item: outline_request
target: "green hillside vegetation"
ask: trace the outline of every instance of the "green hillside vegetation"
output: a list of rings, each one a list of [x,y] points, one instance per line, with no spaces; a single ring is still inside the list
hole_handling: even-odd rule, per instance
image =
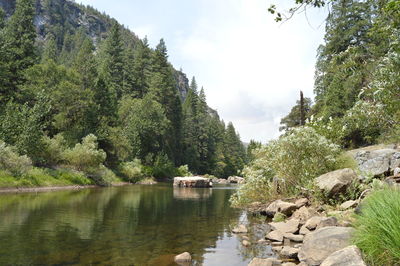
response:
[[[85,7],[68,1],[49,1],[17,0],[14,7],[8,2],[0,4],[9,8],[4,12],[0,7],[0,141],[0,153],[11,152],[13,157],[0,157],[1,172],[0,186],[32,186],[48,184],[40,179],[48,177],[49,183],[91,183],[106,185],[118,181],[117,175],[128,181],[135,181],[146,176],[161,178],[171,177],[181,173],[177,167],[186,164],[191,172],[199,174],[212,174],[219,177],[226,177],[237,174],[244,165],[246,153],[234,126],[230,123],[226,126],[217,113],[208,107],[204,89],[199,90],[194,77],[189,87],[185,74],[174,69],[168,61],[167,46],[162,38],[155,49],[150,48],[146,39],[141,39],[109,17],[89,7]],[[85,13],[87,24],[79,24],[73,15]],[[34,25],[35,16],[40,16],[47,22],[42,25]]]

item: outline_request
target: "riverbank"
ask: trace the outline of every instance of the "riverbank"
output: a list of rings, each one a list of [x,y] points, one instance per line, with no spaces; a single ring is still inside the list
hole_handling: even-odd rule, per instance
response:
[[[64,186],[58,186],[36,187],[23,187],[5,188],[7,187],[0,188],[0,194],[13,193],[31,193],[48,192],[52,191],[71,190],[79,190],[91,188],[101,188],[104,186],[94,185],[68,185]],[[128,186],[133,185],[132,183],[124,182],[117,182],[119,183],[114,183],[109,186],[113,187]]]

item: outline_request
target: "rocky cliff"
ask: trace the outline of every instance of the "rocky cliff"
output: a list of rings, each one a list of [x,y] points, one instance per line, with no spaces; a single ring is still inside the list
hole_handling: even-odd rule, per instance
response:
[[[111,26],[116,20],[103,13],[102,13],[91,7],[78,4],[70,0],[36,0],[36,11],[35,24],[38,35],[38,43],[43,42],[49,34],[54,35],[58,43],[61,47],[67,34],[73,34],[79,30],[83,30],[93,41],[96,45],[107,36],[107,32]],[[184,100],[189,88],[189,81],[185,74],[181,71],[175,70],[175,77],[177,88],[182,100]],[[0,0],[0,7],[3,8],[7,16],[11,16],[15,9],[16,0]],[[139,40],[136,34],[122,26],[124,38],[128,44],[134,46]]]

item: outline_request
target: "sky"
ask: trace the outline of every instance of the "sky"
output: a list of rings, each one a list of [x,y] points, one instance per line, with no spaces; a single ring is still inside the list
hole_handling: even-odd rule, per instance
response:
[[[232,121],[242,140],[247,142],[253,139],[264,143],[279,136],[279,120],[286,115],[299,97],[299,90],[303,91],[306,97],[313,97],[314,72],[318,46],[323,43],[324,29],[324,20],[327,14],[326,9],[309,9],[306,13],[302,13],[283,23],[276,23],[273,16],[266,11],[272,3],[285,11],[295,0],[130,0],[75,0],[86,5],[90,5],[114,18],[137,34],[141,38],[147,36],[152,47],[156,46],[160,39],[164,38],[168,49],[169,59],[176,69],[182,68],[190,80],[194,75],[199,86],[204,86],[209,106],[217,110],[225,122]]]

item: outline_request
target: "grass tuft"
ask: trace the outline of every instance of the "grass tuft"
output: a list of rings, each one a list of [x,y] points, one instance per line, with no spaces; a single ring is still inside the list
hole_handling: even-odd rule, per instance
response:
[[[356,216],[356,220],[354,224],[355,228],[355,233],[353,237],[354,244],[356,244],[362,251],[370,265],[400,265],[400,189],[387,188],[375,192],[368,197],[362,205],[361,214]]]

